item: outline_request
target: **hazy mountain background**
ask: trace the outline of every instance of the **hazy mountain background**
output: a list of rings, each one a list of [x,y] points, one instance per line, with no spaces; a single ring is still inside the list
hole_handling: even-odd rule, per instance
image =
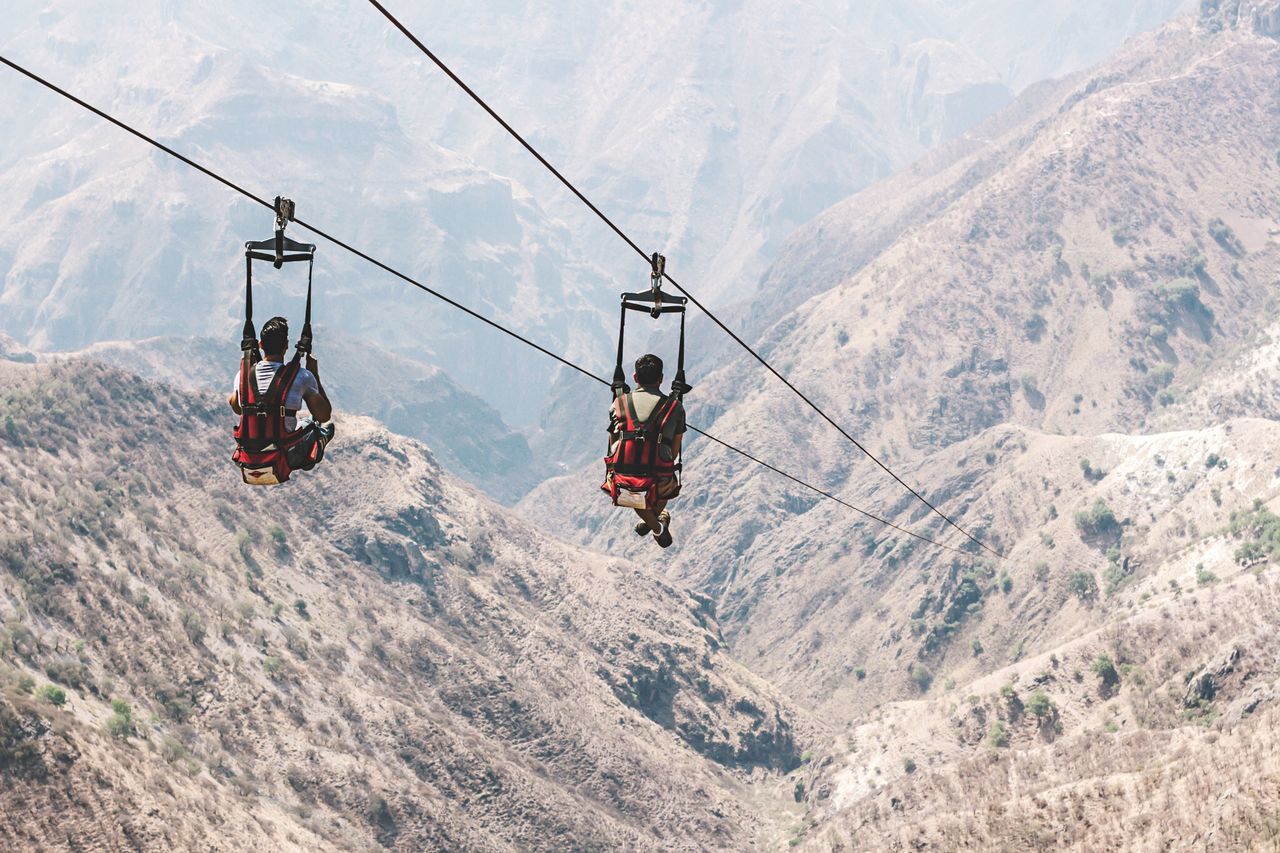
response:
[[[25,129],[0,141],[5,286],[0,317],[0,773],[7,774],[3,834],[26,844],[60,846],[56,813],[101,845],[461,848],[807,849],[1110,848],[1229,850],[1274,845],[1280,677],[1275,639],[1280,492],[1275,371],[1280,324],[1280,4],[1205,0],[1194,13],[1163,23],[1186,4],[677,4],[634,10],[491,5],[398,11],[637,235],[669,250],[673,271],[712,302],[825,409],[1002,558],[966,544],[704,323],[696,322],[691,420],[857,504],[961,550],[957,554],[910,541],[692,436],[672,551],[659,552],[598,496],[599,454],[598,392],[327,251],[323,359],[346,405],[330,461],[289,488],[249,496],[220,459],[227,452],[219,339],[234,367],[241,240],[270,230],[264,216],[0,75],[0,95]],[[342,27],[355,10],[227,7],[248,22],[237,35],[175,3],[137,11],[19,8],[2,48],[267,188],[286,170],[362,245],[442,275],[459,294],[607,373],[616,289],[644,282],[645,267],[624,254],[375,18]],[[297,280],[264,286],[264,300],[300,299]],[[509,504],[532,487],[512,512],[453,479],[457,474]]]
[[[720,305],[751,293],[766,261],[795,226],[991,114],[1034,79],[1077,69],[1187,5],[1173,0],[1050,4],[1030,20],[1019,3],[680,2],[650,6],[497,2],[404,4],[396,11],[645,246],[667,251],[680,278]],[[0,49],[269,198],[280,191],[297,199],[301,215],[570,356],[607,370],[617,291],[647,281],[645,265],[583,211],[370,7],[354,4],[225,3],[213,9],[167,0],[80,7],[20,0],[8,7]],[[2,316],[0,330],[41,349],[76,349],[92,342],[178,334],[234,337],[243,284],[237,246],[270,233],[270,215],[9,73],[0,82],[8,132],[0,142]],[[534,424],[556,368],[328,246],[317,269],[320,321],[445,370],[520,428]],[[260,312],[299,311],[297,274],[260,279]]]

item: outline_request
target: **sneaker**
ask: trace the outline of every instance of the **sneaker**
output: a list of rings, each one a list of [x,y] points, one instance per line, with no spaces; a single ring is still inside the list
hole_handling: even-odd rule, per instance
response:
[[[655,541],[662,548],[668,548],[673,542],[669,526],[669,517],[663,519],[663,525],[661,533],[654,534]]]
[[[646,521],[641,520],[635,524],[633,529],[637,535],[642,537],[647,535],[652,531]]]

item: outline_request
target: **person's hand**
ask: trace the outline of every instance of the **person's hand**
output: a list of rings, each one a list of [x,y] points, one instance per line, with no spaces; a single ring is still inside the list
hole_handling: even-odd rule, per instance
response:
[[[306,369],[314,374],[318,371],[318,363],[314,356],[309,352],[306,357]]]

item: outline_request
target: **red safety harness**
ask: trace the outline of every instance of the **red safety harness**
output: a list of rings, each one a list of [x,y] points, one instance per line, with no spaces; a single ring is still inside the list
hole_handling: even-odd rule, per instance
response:
[[[234,432],[237,446],[232,459],[240,468],[244,482],[253,485],[273,485],[286,482],[293,470],[290,451],[303,443],[310,431],[307,427],[290,431],[286,429],[286,418],[297,414],[285,408],[286,397],[300,369],[300,353],[278,370],[265,393],[259,394],[255,375],[256,353],[245,352],[242,358],[238,395],[242,413]],[[313,467],[323,449],[317,441],[306,453],[303,469]]]
[[[680,401],[676,395],[664,396],[645,421],[638,419],[632,393],[627,393],[615,398],[614,415],[618,426],[617,439],[609,456],[605,458],[606,476],[601,488],[610,495],[614,505],[638,507],[642,496],[644,508],[654,509],[659,499],[659,486],[667,481],[675,481],[664,490],[663,500],[676,497],[680,490],[678,474],[682,466],[678,461],[662,459],[663,432]]]

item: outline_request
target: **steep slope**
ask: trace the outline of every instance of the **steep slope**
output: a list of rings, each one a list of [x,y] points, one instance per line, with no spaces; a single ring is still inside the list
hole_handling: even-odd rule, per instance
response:
[[[1187,20],[1141,40],[1084,80],[1038,90],[986,130],[993,135],[894,183],[913,186],[899,207],[888,210],[904,229],[864,257],[842,229],[873,216],[856,197],[821,217],[766,280],[777,303],[814,268],[834,284],[772,324],[760,349],[868,446],[967,527],[1012,558],[993,566],[908,542],[693,437],[686,465],[688,488],[675,513],[679,553],[661,558],[667,571],[715,597],[735,651],[755,669],[837,719],[849,719],[888,697],[912,695],[909,666],[920,661],[943,677],[972,675],[964,651],[952,644],[969,606],[1000,585],[1003,570],[1020,590],[1042,561],[1065,584],[1076,570],[1105,574],[1109,547],[1121,546],[1119,572],[1154,567],[1189,489],[1219,469],[1204,467],[1212,455],[1250,457],[1249,484],[1210,483],[1226,504],[1206,529],[1240,501],[1268,495],[1270,425],[1241,419],[1222,434],[1217,414],[1188,406],[1185,420],[1160,413],[1197,387],[1221,387],[1274,311],[1275,270],[1280,268],[1280,99],[1280,42],[1248,27],[1216,31]],[[739,358],[703,378],[690,401],[690,419],[861,506],[957,546],[965,543],[747,360]],[[522,504],[531,511],[563,506],[555,518],[584,542],[658,563],[650,543],[637,541],[591,491],[596,469],[539,489]],[[978,640],[1000,658],[1058,644],[1095,625],[1092,611],[1063,611],[1039,595],[1021,600]],[[1098,500],[1119,501],[1113,470],[1123,470],[1145,502],[1125,508],[1124,538],[1082,537],[1073,520]],[[1237,417],[1266,413],[1238,404]]]
[[[849,730],[828,759],[803,777],[809,806],[804,849],[1047,849],[1222,850],[1269,849],[1277,842],[1276,808],[1280,669],[1274,621],[1280,593],[1269,538],[1276,524],[1274,485],[1269,506],[1243,507],[1222,531],[1180,547],[1125,590],[1103,627],[966,684],[950,684],[934,698],[890,704]]]
[[[742,848],[768,826],[745,787],[747,770],[763,780],[798,763],[797,718],[768,688],[729,660],[708,604],[628,565],[549,540],[443,475],[422,447],[361,418],[345,418],[325,466],[277,490],[255,492],[240,486],[227,462],[219,407],[89,362],[27,365],[0,362],[0,763],[0,833],[6,847],[117,846],[151,849],[327,849]]]
[[[369,343],[319,327],[317,355],[326,389],[340,411],[370,416],[385,424],[392,431],[425,442],[448,471],[470,482],[501,502],[514,502],[549,473],[536,463],[525,439],[503,421],[501,414],[462,388],[439,368],[385,351]],[[154,338],[135,342],[102,342],[70,356],[108,363],[168,385],[193,391],[229,393],[231,378],[238,366],[239,351],[226,342],[209,339]]]

